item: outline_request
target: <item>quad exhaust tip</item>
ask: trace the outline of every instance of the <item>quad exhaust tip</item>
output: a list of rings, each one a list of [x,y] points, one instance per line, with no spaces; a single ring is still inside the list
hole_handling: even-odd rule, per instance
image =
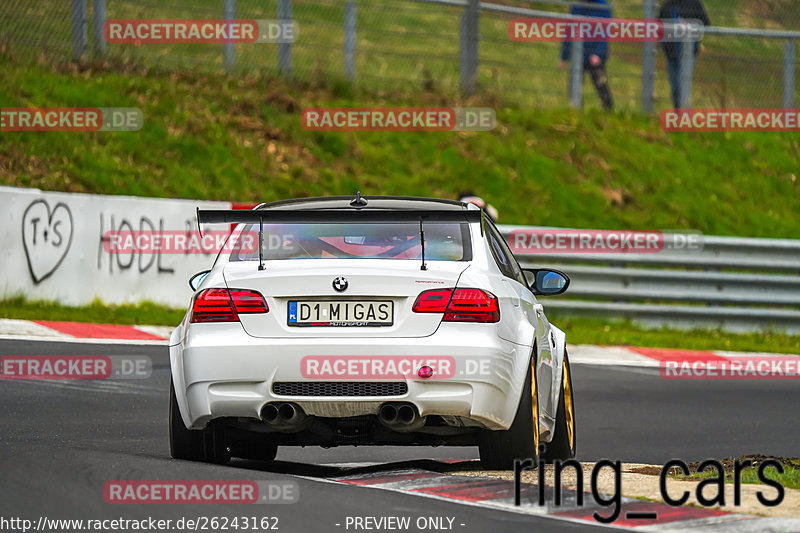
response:
[[[397,417],[400,422],[407,424],[413,422],[416,417],[416,412],[412,406],[408,405],[401,405],[397,410]]]
[[[410,432],[417,431],[425,425],[426,418],[418,415],[415,407],[409,403],[384,403],[379,410],[378,418],[382,425],[397,432]]]
[[[287,402],[267,403],[263,408],[261,414],[262,420],[268,423],[292,423],[304,419],[307,415],[299,407]]]
[[[278,407],[274,404],[267,404],[262,411],[262,419],[267,422],[274,422],[278,419],[279,411]]]
[[[284,403],[278,407],[278,415],[280,419],[287,422],[295,419],[298,413],[297,409],[293,405],[289,403]]]
[[[386,424],[387,423],[391,424],[397,420],[398,416],[398,410],[396,406],[392,404],[384,404],[381,408],[379,413],[379,417],[382,423]]]
[[[287,433],[294,433],[308,428],[313,423],[314,417],[308,415],[296,404],[289,402],[273,402],[265,405],[261,412],[261,420],[276,431]],[[425,425],[426,417],[419,416],[415,406],[409,403],[399,402],[388,402],[381,405],[378,414],[378,419],[382,425],[394,431],[402,433],[408,433],[417,431]]]
[[[278,431],[292,433],[306,429],[313,423],[314,417],[308,415],[298,406],[292,403],[286,402],[275,402],[266,404],[262,409],[261,414],[261,419],[269,426]]]

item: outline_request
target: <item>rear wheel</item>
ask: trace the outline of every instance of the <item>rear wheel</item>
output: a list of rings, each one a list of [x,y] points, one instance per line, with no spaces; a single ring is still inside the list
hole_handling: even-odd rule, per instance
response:
[[[565,350],[562,377],[561,390],[553,438],[550,443],[546,443],[543,457],[546,462],[561,461],[574,458],[576,454],[576,432],[575,415],[570,366],[567,353]]]
[[[536,361],[532,361],[527,373],[515,418],[510,428],[502,431],[483,430],[479,437],[479,448],[481,463],[485,469],[498,470],[508,470],[513,469],[514,461],[519,460],[531,459],[536,465],[539,440],[539,425],[538,392],[536,380],[536,374],[533,370]]]
[[[191,430],[185,427],[178,406],[174,386],[171,381],[170,386],[170,414],[169,418],[170,428],[169,434],[170,438],[170,450],[172,458],[196,461],[202,461],[204,457],[203,430]]]
[[[228,462],[230,458],[227,446],[225,428],[219,423],[211,422],[205,430],[194,430],[186,428],[180,414],[173,383],[170,383],[170,414],[169,418],[170,428],[169,434],[170,438],[170,453],[173,458],[194,461],[202,461],[222,464]]]

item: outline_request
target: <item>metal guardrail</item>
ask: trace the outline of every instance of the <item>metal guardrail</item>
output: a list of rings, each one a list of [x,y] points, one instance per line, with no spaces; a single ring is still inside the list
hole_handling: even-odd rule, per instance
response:
[[[518,253],[510,233],[515,230],[530,230],[534,227],[498,226],[522,265],[528,267],[551,267],[565,271],[572,281],[566,296],[543,299],[545,307],[564,314],[628,319],[646,326],[666,326],[679,329],[714,328],[737,332],[773,330],[796,334],[800,333],[800,240],[743,238],[710,236],[704,237],[702,250],[665,250],[655,253]]]

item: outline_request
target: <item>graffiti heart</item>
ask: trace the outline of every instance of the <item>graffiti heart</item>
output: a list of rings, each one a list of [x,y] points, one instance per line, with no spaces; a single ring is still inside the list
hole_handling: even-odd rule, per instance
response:
[[[30,273],[35,284],[39,284],[53,274],[64,259],[70,247],[73,233],[73,219],[69,208],[66,204],[59,202],[51,209],[47,201],[40,199],[32,202],[25,210],[22,222],[22,239]]]

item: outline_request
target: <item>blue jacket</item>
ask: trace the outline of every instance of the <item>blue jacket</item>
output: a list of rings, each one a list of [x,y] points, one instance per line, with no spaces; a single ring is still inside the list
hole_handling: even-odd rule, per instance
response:
[[[571,8],[570,14],[575,16],[588,17],[612,18],[612,11],[605,0],[588,0],[598,4],[597,8],[592,7],[575,5]],[[583,57],[585,66],[589,65],[589,59],[590,55],[597,55],[604,61],[608,58],[609,42],[585,42],[583,45]],[[565,61],[569,60],[571,51],[571,42],[566,41],[562,44],[561,55],[561,59]]]

